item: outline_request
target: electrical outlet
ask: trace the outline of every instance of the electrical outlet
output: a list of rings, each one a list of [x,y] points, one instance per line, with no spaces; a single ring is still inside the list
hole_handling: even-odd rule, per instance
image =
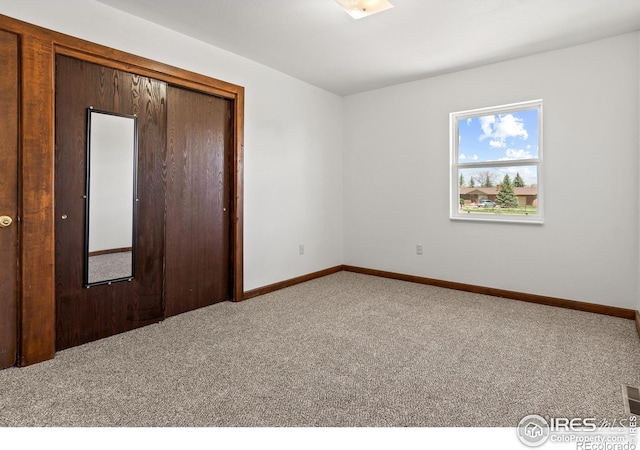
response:
[[[419,255],[423,255],[423,246],[421,244],[417,244],[416,247],[416,254]]]
[[[301,244],[299,246],[299,253],[300,255],[304,255],[304,246],[305,245]]]

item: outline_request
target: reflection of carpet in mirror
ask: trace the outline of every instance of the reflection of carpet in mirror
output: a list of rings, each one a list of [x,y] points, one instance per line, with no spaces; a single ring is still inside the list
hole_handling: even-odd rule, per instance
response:
[[[129,277],[132,273],[132,252],[122,252],[91,256],[89,258],[89,275],[88,279],[89,283],[93,283],[110,280]]]

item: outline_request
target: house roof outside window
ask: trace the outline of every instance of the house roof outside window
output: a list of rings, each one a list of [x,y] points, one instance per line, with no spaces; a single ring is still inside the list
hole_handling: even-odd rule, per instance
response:
[[[490,196],[497,195],[499,191],[499,185],[492,187],[460,187],[459,191],[460,195],[483,195]],[[537,187],[533,187],[514,187],[514,193],[518,196],[537,196]]]

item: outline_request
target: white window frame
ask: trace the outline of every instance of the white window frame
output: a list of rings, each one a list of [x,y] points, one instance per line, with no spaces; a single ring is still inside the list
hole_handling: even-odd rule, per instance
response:
[[[450,220],[501,222],[543,224],[543,218],[543,130],[543,99],[534,100],[504,105],[450,113]],[[505,114],[528,109],[538,109],[538,157],[529,159],[505,160],[477,162],[468,162],[460,163],[459,158],[459,133],[458,124],[461,120],[496,114]],[[529,215],[464,213],[460,209],[459,169],[476,169],[502,167],[517,167],[520,166],[536,166],[537,172],[537,213]]]

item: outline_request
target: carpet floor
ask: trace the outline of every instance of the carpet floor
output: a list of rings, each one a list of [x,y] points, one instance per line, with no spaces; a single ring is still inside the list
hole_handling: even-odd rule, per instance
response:
[[[625,418],[622,384],[640,385],[640,343],[634,321],[346,272],[342,272],[239,303],[225,302],[170,318],[157,324],[59,352],[53,360],[23,368],[11,368],[0,371],[0,426],[185,427],[515,427],[523,416]]]

